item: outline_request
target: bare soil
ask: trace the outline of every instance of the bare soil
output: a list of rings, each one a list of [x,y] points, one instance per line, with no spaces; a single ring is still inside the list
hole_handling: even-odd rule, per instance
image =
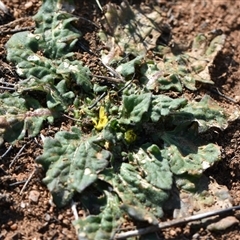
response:
[[[77,239],[74,229],[70,223],[74,218],[70,206],[58,210],[51,201],[51,197],[46,187],[42,184],[41,180],[44,176],[44,172],[35,162],[35,158],[42,153],[42,142],[40,136],[33,139],[23,139],[11,148],[7,142],[0,149],[0,194],[0,239]],[[240,59],[240,1],[234,0],[192,0],[158,0],[158,4],[161,6],[164,22],[171,27],[173,40],[184,45],[188,44],[197,33],[208,33],[221,29],[227,36],[223,50],[219,53],[212,69],[212,79],[215,83],[214,87],[205,86],[193,93],[185,91],[184,95],[188,97],[199,95],[208,94],[213,98],[227,111],[240,106],[240,71],[239,67]],[[222,160],[207,171],[207,175],[213,177],[219,184],[227,186],[232,196],[234,205],[240,205],[240,118],[230,123],[228,128],[224,131],[208,136],[211,141],[222,146]],[[34,29],[34,23],[31,18],[37,11],[42,2],[35,0],[14,0],[10,1],[4,0],[4,4],[10,9],[9,15],[0,11],[0,77],[12,82],[19,81],[14,68],[6,59],[6,51],[4,46],[14,31],[21,29]],[[99,26],[102,15],[94,0],[84,1],[78,1],[78,6],[75,12],[80,18],[78,26],[83,35],[77,47],[78,57],[90,67],[91,71],[98,75],[105,73],[97,57],[101,47],[96,34],[97,28],[91,22]],[[188,225],[164,230],[158,234],[160,239],[240,239],[240,225],[238,224],[223,231],[217,232],[209,232],[203,225],[193,229]],[[44,128],[41,133],[45,136],[52,136],[59,130],[67,129],[74,123],[64,117],[51,125]],[[131,0],[130,4],[150,4],[151,0]],[[78,208],[79,217],[84,215],[84,211]],[[110,1],[100,1],[103,6]],[[240,219],[240,214],[235,212],[236,216]],[[117,3],[122,1],[111,1]]]

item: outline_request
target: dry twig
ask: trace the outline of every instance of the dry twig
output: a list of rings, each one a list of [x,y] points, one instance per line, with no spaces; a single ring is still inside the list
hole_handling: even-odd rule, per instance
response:
[[[0,155],[0,159],[3,159],[13,147],[13,145],[10,145],[9,147],[1,157]]]
[[[33,176],[36,171],[36,167],[32,172],[27,180],[22,188],[20,192],[20,196],[25,189],[28,183],[29,183]]]
[[[211,90],[213,91],[219,95],[220,96],[228,100],[229,101],[234,102],[232,103],[237,103],[237,101],[236,101],[232,98],[227,96],[221,92],[220,91],[216,86],[214,89]]]
[[[152,226],[135,230],[132,230],[130,231],[117,234],[114,237],[114,239],[120,239],[137,236],[142,235],[149,233],[158,231],[158,230],[176,226],[178,225],[185,224],[189,222],[191,222],[199,220],[213,216],[220,215],[224,213],[225,213],[236,210],[240,210],[240,206],[235,206],[225,209],[217,210],[204,213],[202,213],[184,218],[179,219],[175,219],[171,221],[166,222],[162,222],[157,225]]]
[[[26,146],[26,144],[24,144],[16,155],[12,161],[9,166],[9,168],[11,168],[13,164],[14,164],[16,160],[22,152]]]
[[[103,92],[99,98],[90,106],[88,108],[89,110],[95,107],[99,101],[101,101],[107,94],[107,92]]]
[[[121,78],[117,78],[106,76],[96,75],[92,74],[92,76],[97,78],[106,80],[112,83],[116,83],[114,84],[119,83],[124,83],[125,81]]]
[[[20,185],[27,182],[25,181],[27,180],[22,180],[24,181],[20,181],[9,184],[10,188],[12,186]]]

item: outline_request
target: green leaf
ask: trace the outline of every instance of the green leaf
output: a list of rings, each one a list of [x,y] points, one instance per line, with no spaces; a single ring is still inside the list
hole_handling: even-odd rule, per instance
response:
[[[133,75],[135,72],[135,67],[136,65],[140,65],[141,61],[140,61],[143,57],[144,56],[139,56],[137,57],[132,60],[118,66],[116,70],[118,72],[124,77],[127,77]]]
[[[177,148],[177,146],[173,145],[170,146],[162,150],[163,156],[169,160],[169,163],[171,167],[171,170],[174,174],[179,175],[185,173],[187,173],[193,175],[201,175],[203,172],[205,170],[214,164],[215,162],[220,160],[220,158],[221,154],[220,149],[217,145],[213,144],[206,144],[208,145],[196,147],[196,152],[189,153],[188,155],[184,155],[181,153],[181,149]]]
[[[48,108],[53,109],[57,109],[57,107],[59,112],[60,112],[64,110],[71,104],[74,97],[74,93],[72,91],[68,91],[66,85],[66,81],[62,80],[56,86],[56,87],[49,85],[45,84],[43,87],[46,92],[47,90],[47,99],[46,97],[47,103],[46,101]]]
[[[195,38],[193,42],[192,48],[186,51],[181,51],[177,43],[175,43],[175,48],[165,47],[159,46],[159,53],[163,56],[163,60],[157,64],[157,68],[161,73],[158,78],[154,83],[159,89],[164,90],[172,88],[176,90],[181,91],[179,84],[180,83],[190,90],[196,90],[196,82],[214,84],[214,83],[211,79],[209,69],[213,63],[218,53],[222,48],[224,44],[225,40],[225,35],[216,36],[215,38],[211,39],[203,34],[198,34]]]
[[[107,166],[111,156],[110,152],[101,148],[96,137],[85,139],[82,137],[80,131],[76,128],[72,128],[72,132],[59,132],[56,134],[55,139],[47,138],[44,142],[44,153],[37,160],[37,162],[41,163],[47,171],[46,176],[43,181],[47,185],[53,196],[55,203],[59,206],[64,206],[70,201],[75,191],[80,193],[97,180],[97,174]]]
[[[185,125],[179,126],[172,131],[165,131],[162,136],[161,136],[165,143],[165,147],[161,150],[163,157],[169,160],[170,167],[172,172],[178,175],[186,173],[193,175],[201,175],[203,172],[205,170],[211,166],[220,159],[221,154],[220,149],[217,145],[211,143],[206,145],[201,145],[201,139],[197,135],[197,128],[188,128],[188,126],[182,127]]]
[[[154,96],[152,101],[151,118],[152,121],[155,122],[159,121],[160,118],[164,116],[166,116],[173,112],[174,112],[179,109],[180,109],[187,104],[187,100],[183,98],[181,98],[173,99],[165,95],[156,95],[158,96]]]
[[[36,136],[39,132],[43,122],[47,119],[51,122],[55,114],[54,112],[48,109],[41,107],[39,103],[35,100],[29,97],[24,98],[20,97],[17,93],[13,94],[8,93],[0,94],[0,145],[5,140],[9,142],[13,142],[24,137],[28,133],[28,137],[32,137]]]
[[[67,59],[62,60],[54,59],[50,59],[40,55],[40,54],[34,52],[35,50],[32,46],[34,42],[38,41],[35,35],[29,32],[21,32],[13,35],[9,40],[6,45],[7,49],[7,59],[11,61],[17,65],[17,73],[22,77],[27,78],[27,80],[21,81],[19,83],[19,90],[23,91],[29,88],[38,87],[39,84],[50,84],[50,87],[60,81],[64,80],[67,87],[74,80],[78,86],[82,87],[82,89],[86,92],[90,91],[92,87],[89,76],[90,72],[88,68],[82,66],[81,62],[77,61],[71,61]],[[38,46],[38,42],[34,44]],[[65,92],[68,91],[66,87]],[[41,50],[37,48],[36,50]]]
[[[39,87],[38,84],[49,84],[51,89],[64,80],[65,87],[64,92],[57,90],[63,95],[61,99],[68,98],[73,98],[73,92],[69,91],[68,87],[74,84],[80,86],[83,91],[87,92],[91,91],[92,87],[89,76],[90,72],[87,67],[83,67],[81,62],[71,59],[71,62],[68,58],[72,57],[72,51],[81,34],[78,30],[74,28],[72,24],[77,18],[63,10],[66,8],[65,3],[59,0],[45,0],[34,18],[37,26],[33,34],[27,31],[14,34],[9,40],[6,45],[7,51],[7,59],[17,65],[17,73],[23,78],[27,78],[26,80],[18,82],[17,89],[21,92],[25,91],[30,88],[32,90]],[[69,7],[70,2],[68,2]]]
[[[39,94],[41,91],[41,93],[44,97],[45,98],[41,99],[42,103],[45,99],[46,103],[46,104],[49,109],[54,109],[55,112],[61,112],[67,109],[68,107],[72,102],[74,97],[74,93],[72,91],[68,91],[66,86],[66,82],[63,80],[61,81],[55,86],[51,84],[41,82],[41,80],[33,78],[30,79],[28,79],[20,81],[18,87],[18,92],[22,94],[22,95],[26,95],[26,93]]]
[[[126,211],[131,217],[141,221],[147,221],[151,224],[157,224],[157,217],[161,217],[163,215],[162,206],[163,202],[168,198],[168,193],[165,191],[151,184],[151,178],[147,178],[139,172],[137,166],[134,166],[127,163],[123,163],[120,170],[120,174],[116,176],[113,180],[113,190],[117,192],[122,201],[122,209]],[[165,185],[166,188],[170,186]]]
[[[88,93],[91,91],[92,87],[92,85],[90,81],[90,71],[88,67],[84,67],[80,61],[76,60],[73,60],[65,59],[61,61],[59,61],[59,65],[57,68],[56,73],[63,77],[63,78],[67,80],[72,79],[75,81],[78,86],[82,87],[85,92]]]
[[[180,113],[186,112],[192,114],[194,120],[198,122],[199,128],[199,132],[204,132],[210,128],[212,127],[216,127],[223,130],[224,129],[228,126],[227,118],[228,120],[228,118],[223,109],[218,105],[217,105],[211,97],[207,95],[205,95],[201,100],[200,102],[192,101],[193,102],[187,104],[184,108],[180,109]],[[177,115],[176,114],[174,121],[173,121],[176,125],[179,124]]]
[[[68,54],[72,51],[77,41],[81,34],[77,29],[73,27],[72,22],[79,20],[75,17],[73,15],[62,10],[63,8],[63,1],[59,0],[44,0],[43,3],[38,12],[34,17],[36,24],[36,29],[34,33],[38,39],[38,48],[43,51],[44,56],[48,58],[55,59],[63,57]]]
[[[147,113],[149,109],[151,102],[152,94],[150,93],[142,93],[144,94],[136,95],[133,94],[129,96],[124,95],[123,98],[123,107],[122,114],[121,118],[119,122],[123,124],[140,123],[140,122]]]
[[[25,31],[26,32],[20,32],[15,34],[10,38],[6,44],[7,52],[7,59],[17,65],[17,73],[22,77],[28,78],[33,77],[39,79],[43,82],[54,83],[54,81],[57,77],[56,72],[56,68],[50,59],[49,59],[34,52],[38,50],[37,45],[38,47],[36,36],[29,32]]]
[[[157,92],[160,90],[166,91],[172,89],[177,91],[180,92],[182,91],[182,85],[177,75],[173,73],[174,74],[166,74],[163,69],[159,68],[157,64],[153,61],[147,61],[141,65],[140,70],[140,71],[142,75],[140,79],[140,81],[146,84],[146,88]]]
[[[112,239],[115,233],[116,228],[121,225],[122,212],[120,208],[119,207],[119,201],[118,197],[114,194],[105,191],[106,199],[107,201],[100,214],[96,215],[90,215],[85,218],[86,219],[81,219],[74,221],[74,225],[77,230],[78,234],[78,238],[82,240],[99,240],[97,239],[107,240]]]
[[[59,0],[45,0],[34,18],[36,22],[36,29],[33,34],[27,31],[13,34],[6,45],[7,51],[7,59],[16,65],[17,73],[25,80],[20,80],[16,85],[16,91],[25,99],[29,92],[33,96],[39,96],[39,91],[44,95],[43,99],[39,100],[45,107],[45,105],[51,110],[44,109],[40,106],[36,108],[30,117],[24,113],[30,114],[28,111],[29,107],[21,112],[19,107],[19,112],[10,119],[11,115],[4,116],[3,119],[11,125],[13,131],[7,131],[3,139],[11,141],[22,138],[28,130],[29,136],[34,136],[39,132],[43,121],[48,118],[58,117],[60,112],[65,111],[73,103],[75,95],[72,86],[80,86],[82,92],[91,93],[92,87],[89,76],[90,72],[87,67],[83,67],[81,62],[67,59],[73,56],[72,51],[81,33],[71,25],[76,19],[73,15],[66,12],[66,3]],[[7,127],[4,127],[3,134]],[[70,6],[70,1],[67,5]]]
[[[170,190],[172,186],[172,174],[170,169],[168,160],[163,158],[161,154],[161,152],[158,146],[154,144],[149,143],[142,146],[138,151],[139,152],[134,153],[132,157],[138,164],[138,169],[140,172],[151,185],[160,189],[166,190]]]

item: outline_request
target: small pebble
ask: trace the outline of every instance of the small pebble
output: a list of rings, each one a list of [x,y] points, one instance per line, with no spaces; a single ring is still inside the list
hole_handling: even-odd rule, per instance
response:
[[[182,231],[182,229],[178,227],[175,229],[175,230],[177,234],[181,233]]]
[[[175,236],[176,235],[176,231],[172,229],[171,229],[169,233],[170,233],[171,236]]]
[[[198,234],[200,233],[195,233],[192,237],[192,239],[198,239],[200,235]]]
[[[69,232],[67,228],[63,228],[62,230],[62,234],[66,236],[68,233]]]
[[[48,226],[52,229],[55,229],[55,224],[53,223]]]
[[[7,226],[9,226],[13,225],[13,221],[10,220],[7,224],[9,225]]]
[[[210,224],[207,228],[209,231],[221,231],[226,229],[234,225],[235,224],[239,223],[239,221],[236,217],[232,216],[227,216],[229,217],[224,218],[219,221],[215,223]]]
[[[71,210],[67,210],[66,213],[67,216],[71,217],[72,215],[72,211]]]
[[[234,99],[237,103],[240,102],[240,96],[235,96],[235,99]]]
[[[63,218],[63,215],[60,214],[58,217],[58,219],[60,222]]]
[[[18,227],[19,226],[15,223],[11,225],[10,228],[12,231],[15,231]]]
[[[22,200],[20,204],[21,208],[25,208],[26,206],[26,205]]]
[[[37,203],[39,199],[40,193],[38,191],[34,190],[32,190],[31,192],[30,190],[29,196],[29,200],[32,202]]]
[[[62,223],[63,221],[63,225],[64,224],[68,226],[70,225],[70,221],[67,219],[63,219]]]
[[[32,7],[33,5],[33,3],[32,2],[29,2],[25,3],[25,9],[28,9]]]
[[[45,218],[44,218],[46,222],[50,221],[51,217],[47,212],[45,215]]]

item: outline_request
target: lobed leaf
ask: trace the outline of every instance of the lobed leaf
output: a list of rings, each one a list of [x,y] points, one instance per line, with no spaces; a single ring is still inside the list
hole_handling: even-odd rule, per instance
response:
[[[78,236],[79,239],[86,240],[96,240],[100,239],[107,240],[112,239],[115,233],[116,228],[119,226],[122,220],[122,215],[123,215],[121,210],[119,207],[119,201],[118,197],[114,194],[107,191],[105,191],[106,199],[106,204],[103,208],[100,214],[96,215],[90,215],[85,218],[86,219],[81,219],[74,221],[74,225],[77,230]]]
[[[200,147],[195,146],[196,150],[196,152],[192,152],[187,155],[182,154],[181,149],[174,145],[169,146],[162,150],[163,155],[167,160],[168,158],[169,162],[171,170],[174,174],[178,175],[186,173],[193,175],[201,175],[204,171],[215,163],[215,162],[220,160],[220,158],[221,154],[220,149],[217,145],[213,144],[209,144],[205,146],[198,146]],[[183,141],[182,144],[184,144]],[[188,146],[183,146],[186,147]]]
[[[170,131],[164,131],[161,137],[164,141],[165,145],[161,152],[164,158],[168,159],[170,166],[171,170],[174,174],[179,175],[186,173],[197,176],[202,174],[204,170],[205,170],[214,164],[215,162],[220,160],[221,154],[220,147],[214,144],[210,143],[204,146],[201,139],[198,135],[198,130],[197,126],[191,125],[191,120],[187,124],[185,123],[177,125],[174,130]]]
[[[28,137],[32,137],[36,136],[39,132],[41,128],[43,121],[47,120],[51,122],[56,113],[46,108],[42,108],[38,101],[34,99],[29,97],[24,97],[26,98],[21,97],[17,94],[4,93],[0,95],[0,144],[2,144],[4,140],[9,142],[13,142],[17,140],[22,139],[28,132]]]
[[[55,137],[55,139],[47,138],[44,142],[44,153],[36,160],[42,164],[47,171],[46,176],[43,180],[51,192],[54,200],[58,206],[63,206],[70,201],[75,191],[80,193],[97,180],[97,175],[108,165],[111,155],[109,151],[103,149],[98,143],[99,140],[95,137],[85,139],[81,136],[81,132],[76,128],[72,128],[72,132],[58,132]]]
[[[124,95],[123,98],[123,106],[122,113],[120,121],[120,123],[124,124],[128,124],[133,123],[133,124],[138,123],[143,119],[145,113],[146,114],[148,112],[151,102],[152,98],[152,94],[150,93],[144,93],[139,95],[135,95],[133,94],[128,96]]]
[[[32,76],[38,79],[41,79],[42,82],[54,83],[54,78],[56,78],[56,69],[51,60],[47,58],[36,53],[38,49],[38,41],[35,35],[27,31],[21,32],[15,34],[10,38],[6,44],[7,52],[7,59],[17,65],[17,73],[22,77],[28,78]]]
[[[227,121],[228,117],[222,108],[213,101],[210,96],[206,95],[200,100],[202,101],[199,102],[193,101],[185,106],[184,108],[181,108],[179,112],[186,112],[192,114],[192,115],[194,119],[198,123],[199,127],[199,132],[204,132],[210,128],[215,127],[223,130],[224,129],[228,126],[228,122]],[[179,124],[178,119],[177,115],[173,121],[176,125]]]
[[[43,97],[39,100],[42,104],[38,104],[38,107],[35,107],[33,113],[30,113],[28,108],[23,109],[20,107],[18,112],[12,116],[8,114],[1,119],[9,123],[14,131],[7,127],[3,127],[4,139],[11,141],[14,139],[21,139],[27,131],[30,136],[35,136],[40,130],[43,121],[48,118],[58,117],[60,112],[65,111],[73,103],[75,95],[71,85],[80,86],[82,92],[89,93],[93,89],[90,80],[90,72],[88,68],[82,66],[81,62],[71,59],[73,55],[72,51],[78,39],[81,35],[79,31],[73,27],[72,23],[78,19],[65,11],[70,5],[69,0],[67,4],[59,0],[44,0],[42,5],[34,18],[37,26],[33,34],[27,31],[13,34],[6,45],[7,51],[7,59],[16,65],[17,73],[25,80],[20,80],[16,85],[16,91],[21,95],[24,100],[23,106],[31,105],[31,101],[37,101],[24,96],[30,93],[34,96],[38,96],[40,91]],[[47,106],[49,110],[41,106]]]
[[[133,160],[137,162],[138,170],[143,177],[153,186],[163,190],[171,190],[173,181],[172,177],[172,173],[170,169],[168,160],[163,158],[161,152],[161,151],[157,145],[148,143],[148,144],[143,145],[137,152],[132,155]]]
[[[145,84],[147,89],[154,91],[159,92],[159,90],[163,90],[164,91],[172,89],[177,91],[180,92],[182,91],[182,85],[177,74],[172,74],[166,73],[164,69],[159,67],[158,64],[153,61],[146,61],[146,62],[142,64],[140,68],[141,76],[140,80]]]
[[[217,55],[222,48],[224,44],[225,40],[225,35],[223,34],[216,37],[212,39],[207,36],[203,34],[200,34],[195,37],[192,46],[193,47],[186,51],[180,50],[176,51],[177,47],[173,48],[159,46],[159,53],[163,56],[163,60],[157,63],[157,68],[160,73],[159,78],[155,78],[154,85],[163,90],[173,88],[176,90],[181,91],[180,83],[190,90],[196,90],[196,83],[198,82],[202,83],[215,84],[211,79],[211,75],[209,69],[212,65]],[[176,47],[178,45],[175,43]]]
[[[134,75],[136,71],[136,66],[141,64],[141,59],[144,57],[142,56],[138,56],[132,60],[125,63],[119,65],[116,70],[118,72],[124,77],[128,77]]]
[[[78,19],[66,11],[66,8],[64,9],[63,1],[59,0],[43,0],[43,3],[40,8],[37,14],[33,18],[36,23],[35,37],[38,38],[38,48],[42,50],[44,55],[48,58],[53,59],[57,59],[63,57],[68,54],[72,51],[77,41],[81,34],[76,28],[74,28],[72,23]]]
[[[173,99],[165,95],[157,95],[155,96],[154,96],[152,101],[151,118],[152,121],[155,122],[159,121],[160,119],[161,118],[170,114],[173,112],[176,112],[176,110],[180,109],[186,105],[187,104],[187,100],[183,98],[181,98]]]
[[[168,193],[157,186],[158,183],[153,185],[150,175],[147,179],[139,170],[138,167],[127,163],[122,163],[120,170],[120,174],[113,179],[113,190],[117,192],[123,203],[122,209],[123,209],[132,217],[138,220],[147,221],[152,224],[156,224],[158,221],[156,217],[160,217],[163,215],[162,206],[163,202],[168,198]],[[171,184],[171,179],[168,184],[166,179],[165,183],[167,183],[164,188],[169,188]],[[152,168],[151,171],[155,171]],[[151,174],[149,171],[147,174]],[[148,171],[149,169],[145,170]]]
[[[7,59],[11,61],[17,65],[17,73],[22,77],[27,78],[27,80],[19,82],[19,90],[21,91],[25,90],[29,88],[37,87],[42,84],[49,84],[52,86],[60,81],[64,80],[66,85],[70,84],[73,79],[79,87],[80,85],[86,93],[90,91],[92,87],[90,82],[90,78],[89,76],[90,72],[88,68],[82,66],[81,62],[77,61],[71,61],[67,59],[52,59],[42,56],[35,52],[43,50],[39,48],[39,40],[36,35],[29,32],[21,32],[13,35],[9,40],[6,45],[7,49]],[[68,91],[66,88],[64,92]]]

